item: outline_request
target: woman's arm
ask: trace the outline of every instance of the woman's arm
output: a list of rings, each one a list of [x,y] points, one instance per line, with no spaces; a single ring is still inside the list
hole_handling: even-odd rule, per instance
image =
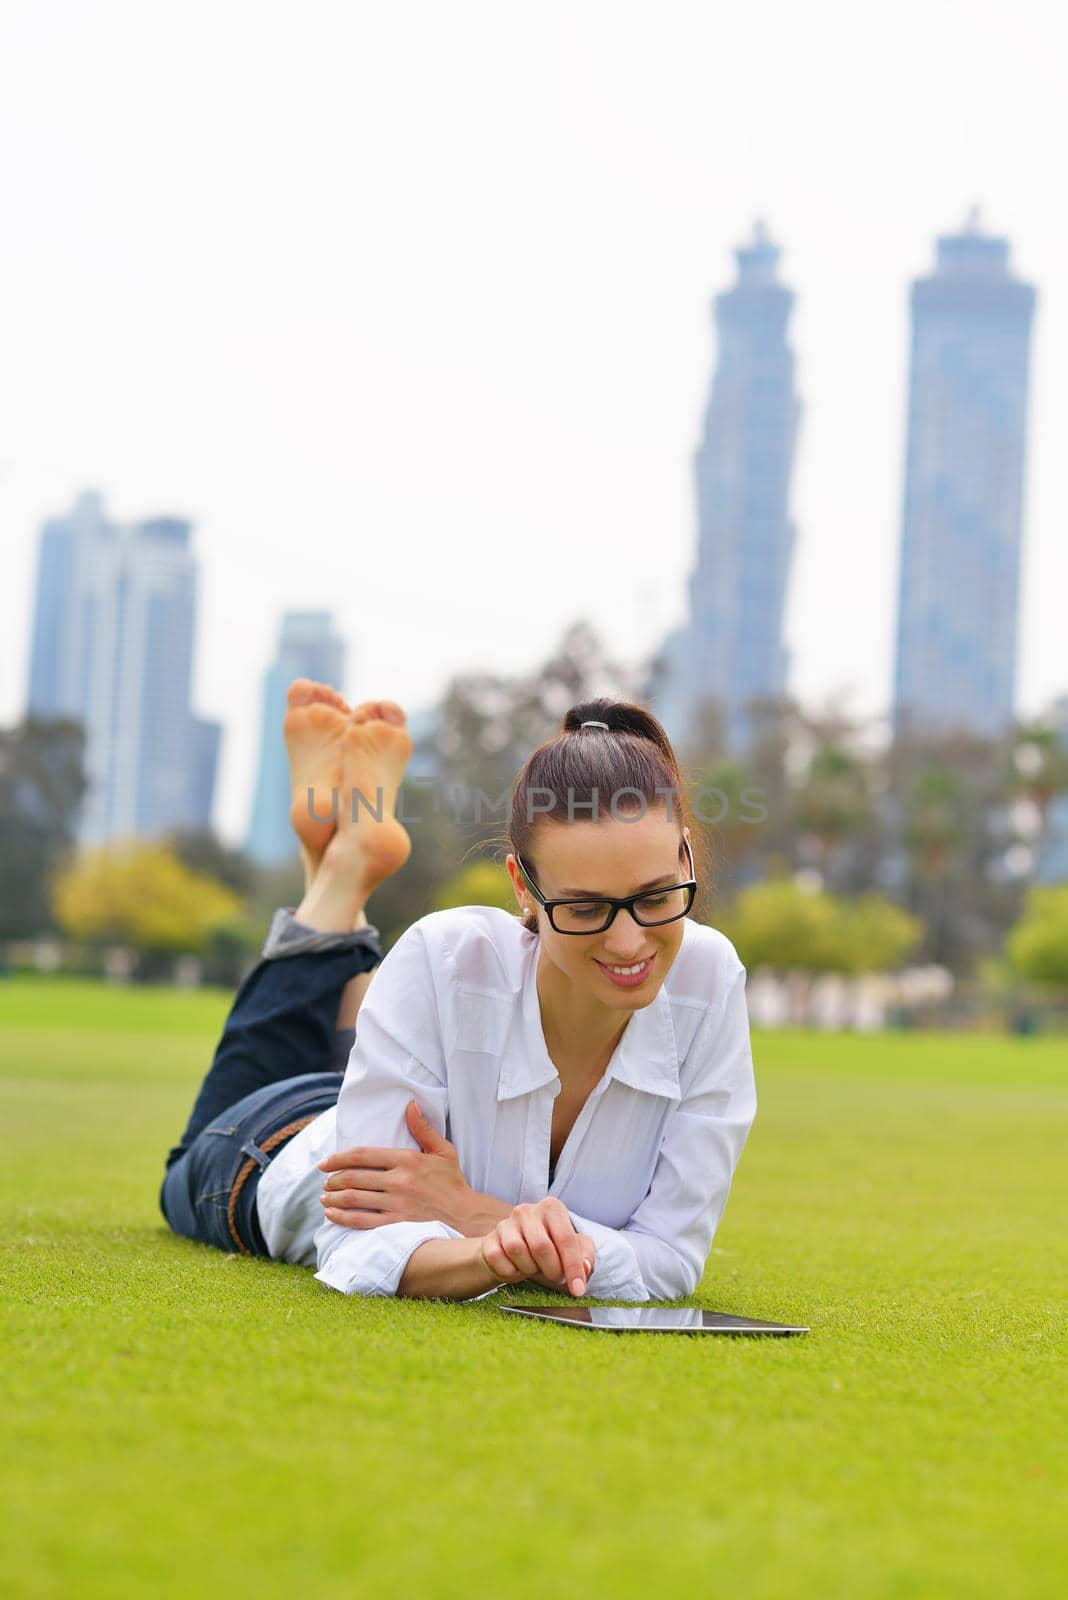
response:
[[[578,1296],[584,1294],[596,1257],[596,1246],[590,1236],[577,1232],[562,1201],[549,1197],[540,1202],[519,1204],[484,1237],[468,1240],[432,1240],[420,1245],[410,1254],[396,1293],[462,1299],[481,1294],[504,1283],[531,1281]]]
[[[481,1238],[432,1239],[418,1245],[409,1257],[396,1289],[397,1296],[468,1299],[498,1287],[505,1281],[490,1269],[483,1258]]]

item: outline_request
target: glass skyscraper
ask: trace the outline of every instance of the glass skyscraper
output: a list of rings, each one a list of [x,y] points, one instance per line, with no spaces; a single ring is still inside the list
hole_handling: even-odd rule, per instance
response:
[[[84,726],[89,787],[78,830],[81,843],[98,844],[125,837],[153,837],[175,829],[210,827],[219,727],[194,716],[190,707],[196,603],[197,572],[189,522],[161,517],[122,527],[108,518],[99,495],[85,493],[67,516],[46,521],[40,532],[27,707],[30,715],[72,717]]]
[[[1036,291],[1010,273],[1008,240],[983,234],[974,211],[961,232],[938,238],[935,272],[913,283],[911,368],[894,688],[894,729],[937,732],[960,726],[991,736],[1001,731],[1013,715],[1030,339]]]
[[[652,703],[673,737],[684,744],[696,734],[703,706],[712,700],[720,708],[730,746],[743,749],[748,739],[746,707],[752,699],[784,693],[789,663],[783,637],[784,613],[795,535],[788,504],[800,407],[795,388],[794,360],[786,334],[795,296],[776,276],[780,252],[759,222],[750,243],[736,251],[737,283],[714,300],[718,359],[695,463],[698,539],[697,560],[689,584],[688,620],[665,642]]]
[[[246,850],[255,861],[264,866],[279,865],[294,857],[297,847],[289,822],[291,798],[288,765],[282,729],[288,687],[295,678],[306,677],[341,689],[345,666],[344,640],[334,632],[332,615],[324,611],[296,611],[283,614],[275,658],[265,673],[263,683],[259,763]]]

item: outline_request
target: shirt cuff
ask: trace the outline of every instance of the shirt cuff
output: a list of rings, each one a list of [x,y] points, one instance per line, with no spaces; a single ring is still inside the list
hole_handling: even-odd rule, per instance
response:
[[[379,930],[371,924],[345,932],[325,932],[311,928],[297,920],[291,908],[277,908],[274,913],[261,954],[264,960],[279,959],[294,955],[366,946],[381,958]]]
[[[651,1298],[640,1272],[635,1252],[621,1231],[583,1217],[569,1208],[569,1214],[577,1231],[589,1235],[597,1248],[593,1271],[587,1283],[586,1293],[593,1298],[616,1298],[634,1301],[646,1301]]]
[[[326,1223],[318,1238],[320,1265],[315,1277],[326,1285],[344,1294],[368,1296],[395,1296],[408,1259],[419,1245],[433,1238],[464,1238],[463,1233],[440,1221],[385,1224],[370,1230],[343,1229],[340,1224]],[[327,1255],[325,1248],[334,1229],[349,1236],[339,1240]]]

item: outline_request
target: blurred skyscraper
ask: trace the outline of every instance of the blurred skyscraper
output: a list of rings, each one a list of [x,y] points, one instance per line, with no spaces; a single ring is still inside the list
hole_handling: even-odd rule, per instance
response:
[[[220,727],[193,716],[190,705],[198,570],[190,545],[190,523],[174,518],[155,518],[124,527],[109,520],[99,494],[82,494],[68,516],[46,521],[40,532],[27,709],[32,715],[73,717],[85,727],[89,789],[78,832],[82,843],[95,844],[122,837],[154,837],[173,829],[210,827]]]
[[[259,764],[246,850],[256,862],[266,866],[282,864],[293,856],[297,847],[288,821],[291,798],[287,759],[282,731],[288,685],[297,677],[305,677],[340,688],[345,673],[345,650],[342,638],[333,631],[333,620],[329,611],[284,612],[275,659],[264,674]]]
[[[936,272],[913,283],[911,368],[894,695],[894,727],[939,730],[961,725],[991,736],[999,732],[1013,715],[1030,338],[1035,289],[1010,275],[1008,240],[982,234],[974,211],[960,233],[938,238]]]
[[[752,698],[782,694],[789,664],[783,638],[785,600],[796,533],[789,514],[790,485],[800,407],[795,390],[793,356],[786,336],[794,295],[777,279],[778,250],[759,221],[750,244],[737,250],[737,284],[714,299],[718,358],[695,465],[698,535],[697,562],[689,582],[689,619],[665,641],[656,680],[650,687],[654,705],[673,737],[684,744],[698,733],[702,704],[718,701],[731,747],[744,747],[748,736],[746,705]]]

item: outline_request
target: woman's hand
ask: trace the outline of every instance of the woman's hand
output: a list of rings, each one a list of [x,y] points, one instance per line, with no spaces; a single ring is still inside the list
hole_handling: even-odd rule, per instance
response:
[[[463,1176],[456,1148],[429,1123],[414,1100],[407,1107],[408,1126],[421,1149],[356,1148],[334,1154],[318,1165],[327,1174],[321,1199],[327,1220],[356,1229],[367,1229],[400,1221],[441,1220],[460,1231],[477,1198]]]
[[[568,1291],[577,1296],[583,1295],[596,1258],[596,1248],[591,1238],[576,1231],[566,1207],[556,1198],[548,1197],[538,1202],[518,1205],[481,1240],[482,1258],[489,1270],[503,1282],[516,1283],[530,1278],[543,1286]]]

